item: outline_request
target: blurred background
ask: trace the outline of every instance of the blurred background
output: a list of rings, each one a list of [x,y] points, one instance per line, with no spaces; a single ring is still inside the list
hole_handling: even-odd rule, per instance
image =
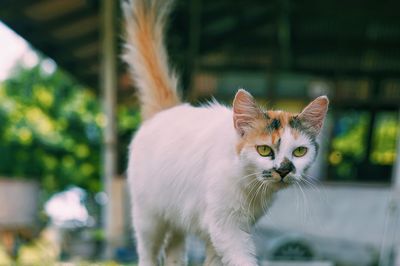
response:
[[[242,1],[178,0],[172,14],[166,38],[171,61],[181,75],[181,89],[184,97],[197,106],[214,97],[229,105],[237,88],[246,88],[263,104],[269,108],[298,112],[314,97],[325,94],[331,99],[330,111],[320,141],[320,156],[302,187],[294,187],[279,194],[275,205],[258,224],[254,232],[260,260],[271,265],[400,265],[399,213],[400,193],[400,118],[400,2],[393,0],[316,1],[262,0]],[[128,142],[140,123],[140,116],[126,67],[120,60],[122,41],[122,20],[118,0],[1,0],[0,5],[0,265],[89,265],[100,262],[106,265],[133,264],[137,258],[129,220],[129,207],[125,176]],[[204,257],[204,247],[198,239],[190,238],[189,245],[191,265],[198,265]]]

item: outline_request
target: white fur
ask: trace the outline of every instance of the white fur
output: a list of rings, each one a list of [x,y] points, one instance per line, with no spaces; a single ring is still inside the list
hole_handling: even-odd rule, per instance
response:
[[[128,170],[129,186],[132,197],[132,212],[139,256],[139,266],[156,266],[161,247],[165,247],[165,265],[185,265],[185,234],[194,233],[205,239],[207,246],[206,265],[251,266],[257,265],[254,246],[250,233],[251,227],[270,205],[275,191],[284,186],[276,180],[271,180],[262,172],[279,166],[284,158],[291,159],[297,170],[296,173],[291,173],[282,180],[287,183],[300,179],[303,171],[314,159],[315,153],[314,147],[306,135],[299,135],[298,139],[293,139],[289,128],[285,128],[281,142],[281,149],[275,151],[274,161],[269,157],[261,157],[256,151],[255,142],[238,150],[239,141],[254,127],[254,119],[264,117],[253,98],[247,91],[239,90],[234,101],[234,114],[230,109],[213,102],[210,106],[196,108],[186,104],[181,106],[177,88],[177,76],[168,66],[167,54],[163,41],[163,31],[172,0],[130,0],[123,3],[126,26],[126,41],[124,57],[129,66],[137,88],[144,122],[131,143]],[[300,115],[312,121],[306,125],[309,131],[317,132],[322,123],[318,118],[322,117],[317,111],[327,103],[327,99],[321,98]],[[292,158],[293,150],[301,145],[309,148],[309,152],[303,158]],[[273,145],[266,140],[258,139],[260,145]]]
[[[271,168],[280,164],[284,157],[292,156],[293,150],[301,145],[309,148],[309,152],[302,158],[290,158],[297,169],[297,173],[302,173],[303,169],[314,160],[316,152],[305,135],[301,135],[295,141],[288,128],[284,131],[280,149],[273,161],[268,157],[260,157],[254,147],[245,147],[238,155],[236,147],[240,137],[233,124],[232,109],[216,104],[205,107],[195,107],[185,104],[161,112],[143,124],[136,134],[130,146],[130,157],[128,169],[129,184],[132,197],[133,219],[139,254],[139,266],[156,265],[159,252],[166,235],[169,239],[166,248],[166,265],[184,265],[184,236],[188,233],[195,233],[207,242],[207,254],[206,265],[253,266],[257,265],[254,245],[251,238],[251,227],[255,221],[264,211],[263,207],[270,205],[274,191],[263,187],[262,202],[254,209],[250,208],[250,201],[255,199],[257,193],[256,189],[245,190],[246,186],[253,184],[255,179],[262,182],[261,174],[246,176],[250,174]],[[300,175],[294,175],[293,179],[300,179]],[[259,139],[260,144],[270,145]]]
[[[275,144],[271,143],[271,138],[264,139],[260,139],[257,141],[257,145],[267,145],[273,148],[275,156],[273,160],[269,157],[263,157],[259,155],[253,146],[247,147],[241,152],[242,160],[246,161],[246,164],[252,166],[252,171],[257,172],[274,168],[278,169],[281,164],[284,160],[286,158],[292,162],[296,169],[296,173],[291,173],[288,177],[289,179],[300,180],[302,179],[302,175],[307,168],[314,160],[317,154],[316,147],[312,143],[308,136],[300,133],[296,140],[291,133],[291,128],[285,128],[280,139],[280,143],[279,150],[274,149]],[[293,151],[300,146],[305,147],[309,150],[304,157],[296,157],[293,155]],[[257,176],[261,182],[262,179],[262,175]]]

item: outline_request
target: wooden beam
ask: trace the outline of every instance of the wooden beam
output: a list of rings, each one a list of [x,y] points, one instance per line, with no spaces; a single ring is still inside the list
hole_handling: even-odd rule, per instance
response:
[[[398,47],[400,47],[400,40],[388,41],[368,41],[364,39],[357,40],[351,41],[344,39],[339,39],[332,36],[328,38],[305,38],[301,39],[297,38],[296,42],[294,43],[293,48],[298,54],[320,54],[339,53],[343,53],[351,55],[361,55],[367,52],[372,52],[376,54],[383,54],[392,53],[391,57],[396,55],[397,53],[399,58],[400,56],[398,52]]]
[[[61,46],[64,51],[64,49],[73,50],[83,46],[89,43],[98,42],[100,42],[100,29],[97,30],[86,34],[85,35],[78,38],[74,38],[60,43],[60,48]]]
[[[267,23],[273,22],[274,18],[267,15],[270,11],[259,14],[251,18],[243,18],[237,17],[234,25],[223,32],[223,33],[219,32],[215,34],[211,33],[202,33],[201,40],[205,41],[202,43],[200,51],[203,53],[206,51],[210,52],[211,51],[216,50],[226,45],[235,45],[236,42],[246,42],[247,44],[254,42],[250,39],[248,39],[249,35],[245,36],[246,34],[255,29],[255,25],[264,25]],[[263,43],[259,45],[267,44],[268,43]]]
[[[84,6],[86,7],[79,9],[79,10],[72,13],[66,14],[62,16],[57,17],[48,21],[45,21],[45,23],[42,23],[43,27],[43,30],[47,32],[51,32],[58,29],[66,26],[86,18],[91,17],[97,15],[99,11],[88,6]]]
[[[377,75],[382,77],[389,78],[397,78],[400,74],[400,70],[368,70],[354,69],[350,69],[324,68],[315,67],[299,66],[294,66],[292,70],[297,73],[305,73],[332,78],[336,77],[339,75],[343,76],[360,77],[368,77]]]
[[[291,70],[296,73],[301,73],[327,77],[335,77],[338,75],[345,75],[358,77],[361,76],[371,76],[378,75],[383,77],[394,78],[400,76],[400,69],[396,70],[383,69],[365,70],[357,68],[347,68],[339,69],[335,67],[325,67],[323,68],[319,66],[299,66],[294,64]],[[280,69],[275,67],[271,62],[270,64],[267,60],[264,62],[260,61],[258,63],[232,59],[231,61],[227,62],[223,62],[219,64],[213,63],[199,63],[199,71],[204,71],[216,73],[237,72],[265,71],[272,70],[279,71]]]
[[[383,18],[388,17],[398,17],[398,10],[400,9],[400,5],[399,1],[395,0],[391,0],[383,2],[379,1],[349,1],[340,3],[336,1],[322,1],[306,0],[295,6],[295,12],[305,17],[325,18],[334,17],[353,17],[356,21],[365,18],[374,18],[379,17]]]
[[[28,6],[39,2],[44,0],[17,0],[19,1],[13,0],[1,0],[0,3],[0,19],[3,20],[15,19],[17,16],[20,17],[22,10]]]

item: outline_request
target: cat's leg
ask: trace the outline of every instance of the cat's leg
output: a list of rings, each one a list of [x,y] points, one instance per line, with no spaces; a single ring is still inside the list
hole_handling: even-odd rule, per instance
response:
[[[256,255],[255,246],[249,230],[244,229],[249,227],[243,222],[241,222],[239,218],[236,221],[233,215],[228,218],[216,219],[212,219],[209,225],[210,238],[215,249],[221,257],[222,265],[229,266],[258,266]]]
[[[165,223],[160,219],[158,219],[149,215],[134,215],[134,228],[136,236],[137,245],[137,249],[139,257],[139,261],[138,266],[158,266],[158,256],[164,240],[167,227]]]
[[[222,266],[221,258],[218,255],[211,241],[207,241],[206,246],[206,257],[203,266]]]
[[[185,243],[186,237],[185,239],[185,234],[182,233],[177,231],[170,231],[167,240],[165,250],[165,265],[168,266],[183,266],[187,265],[187,260],[185,252]]]

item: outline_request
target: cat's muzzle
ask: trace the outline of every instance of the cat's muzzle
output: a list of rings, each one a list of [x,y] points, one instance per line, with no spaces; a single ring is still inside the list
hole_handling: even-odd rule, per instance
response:
[[[284,170],[286,171],[282,171],[275,169],[271,170],[264,170],[262,173],[262,175],[263,179],[268,180],[270,180],[276,182],[280,182],[285,183],[285,177],[292,171]]]

